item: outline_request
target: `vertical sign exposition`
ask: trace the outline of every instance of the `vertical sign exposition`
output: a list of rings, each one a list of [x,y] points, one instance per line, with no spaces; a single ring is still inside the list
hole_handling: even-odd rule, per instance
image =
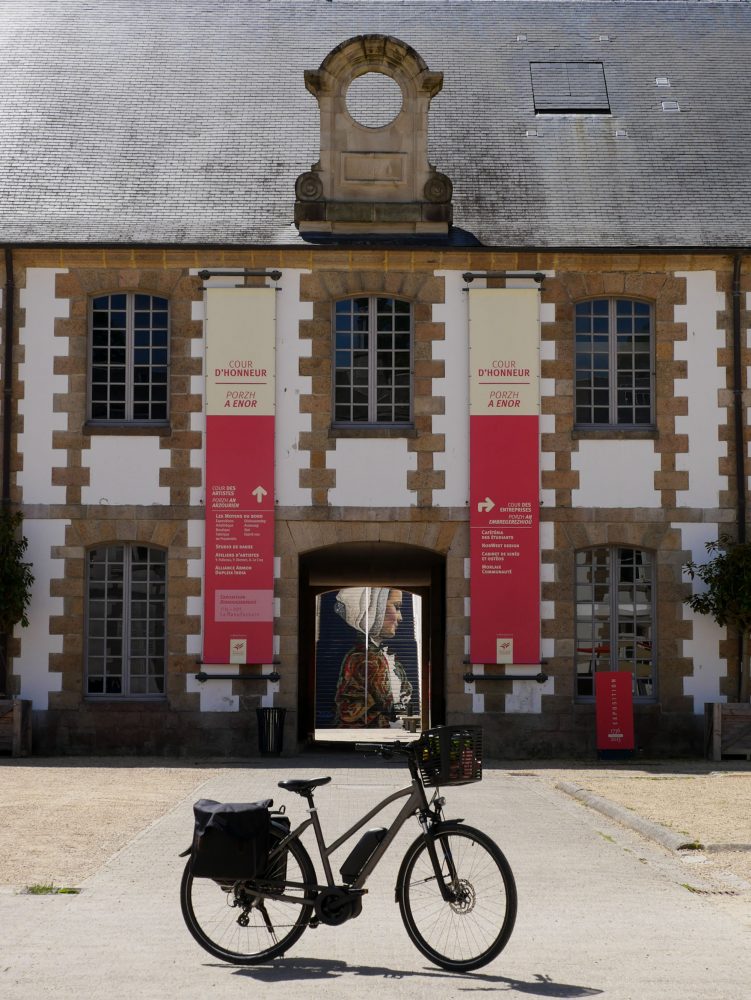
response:
[[[595,674],[596,729],[597,750],[603,755],[629,755],[635,748],[632,692],[633,676],[630,671],[600,671]]]
[[[271,663],[273,640],[275,337],[275,290],[267,288],[209,288],[206,293],[207,326],[206,339],[206,548],[204,592],[204,638],[203,661],[207,663]]]
[[[539,434],[539,293],[536,289],[473,289],[469,290],[470,370],[470,536],[471,612],[470,658],[472,663],[538,664],[540,660]]]

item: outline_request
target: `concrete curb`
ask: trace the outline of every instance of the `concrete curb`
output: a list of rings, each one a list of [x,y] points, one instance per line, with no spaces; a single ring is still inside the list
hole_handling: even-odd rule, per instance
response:
[[[605,815],[634,830],[649,839],[657,842],[672,851],[702,849],[703,845],[695,838],[677,833],[661,825],[642,818],[632,811],[596,795],[569,782],[557,782],[555,787]]]

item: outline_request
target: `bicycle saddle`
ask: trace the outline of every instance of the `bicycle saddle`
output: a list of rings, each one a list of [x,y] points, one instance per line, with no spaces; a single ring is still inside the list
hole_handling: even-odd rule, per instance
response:
[[[287,779],[278,782],[278,786],[286,790],[302,795],[306,795],[314,788],[331,782],[331,776],[308,779]]]

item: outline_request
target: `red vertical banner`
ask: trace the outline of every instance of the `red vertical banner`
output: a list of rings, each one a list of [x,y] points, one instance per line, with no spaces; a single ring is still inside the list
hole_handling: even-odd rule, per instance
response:
[[[597,671],[595,676],[596,743],[598,751],[621,751],[626,752],[633,751],[635,744],[633,710],[633,675],[626,671]]]
[[[207,663],[271,663],[273,653],[274,533],[275,320],[275,290],[268,288],[209,288],[206,293],[206,518],[203,661]]]
[[[470,378],[470,571],[471,603],[470,654],[471,663],[540,664],[539,419],[539,290],[527,289],[469,289]]]

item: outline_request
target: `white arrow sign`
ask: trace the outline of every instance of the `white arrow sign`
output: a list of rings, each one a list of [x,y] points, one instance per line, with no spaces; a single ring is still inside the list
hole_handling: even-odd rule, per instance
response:
[[[252,495],[256,497],[258,504],[262,503],[263,497],[267,496],[267,491],[263,487],[259,485],[252,491]]]
[[[489,512],[493,510],[495,506],[494,502],[487,496],[484,501],[478,502],[477,506],[478,512]]]

